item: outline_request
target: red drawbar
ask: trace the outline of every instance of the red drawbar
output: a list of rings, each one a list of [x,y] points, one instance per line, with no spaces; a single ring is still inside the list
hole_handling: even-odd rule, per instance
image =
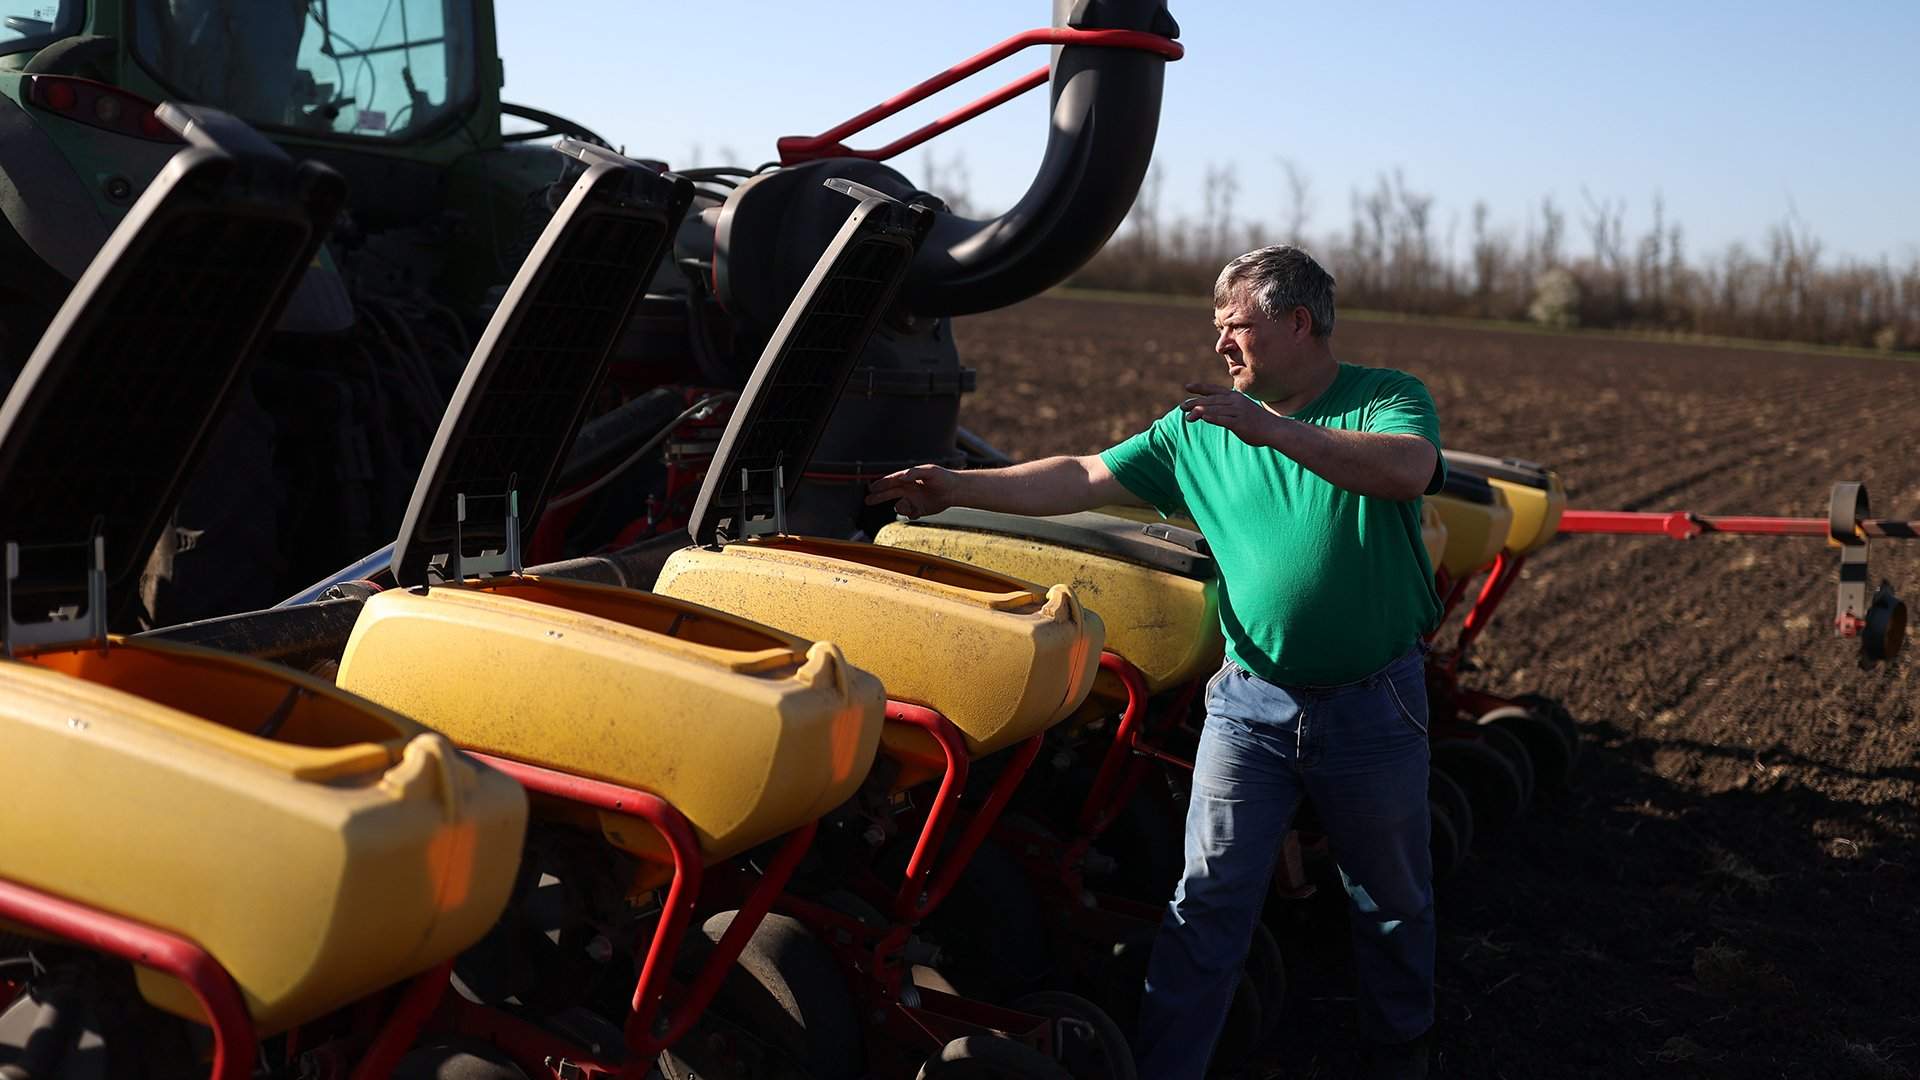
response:
[[[0,917],[176,978],[192,991],[210,1022],[214,1041],[210,1076],[215,1080],[244,1080],[251,1076],[258,1042],[252,1019],[231,976],[208,952],[187,939],[0,878]]]
[[[1049,27],[1020,33],[817,136],[787,136],[777,141],[782,166],[831,157],[853,157],[876,161],[886,160],[1048,81],[1048,70],[1045,66],[878,149],[865,151],[846,148],[841,141],[1021,50],[1036,45],[1126,48],[1149,52],[1172,61],[1184,56],[1183,46],[1169,38],[1143,31]]]

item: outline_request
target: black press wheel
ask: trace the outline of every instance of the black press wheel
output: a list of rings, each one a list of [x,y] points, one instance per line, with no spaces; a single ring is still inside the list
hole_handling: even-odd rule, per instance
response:
[[[803,1076],[823,1080],[851,1080],[863,1073],[860,1018],[846,984],[828,951],[795,919],[770,912],[752,934],[701,1021],[674,1046],[661,1053],[658,1067],[667,1080],[759,1080]],[[723,936],[737,912],[725,911],[710,917],[701,928],[708,947],[688,950],[702,957]]]
[[[1283,953],[1276,939],[1262,922],[1256,922],[1244,971],[1255,986],[1262,1008],[1262,1023],[1260,1037],[1262,1042],[1275,1031],[1283,1014],[1288,985]]]
[[[1059,1063],[1034,1049],[1002,1037],[976,1035],[959,1038],[945,1044],[939,1052],[925,1061],[917,1073],[917,1080],[1072,1080],[1072,1075]]]
[[[1433,879],[1437,881],[1447,878],[1463,864],[1466,852],[1461,845],[1447,808],[1437,801],[1430,799],[1430,851]]]
[[[1536,796],[1564,790],[1572,765],[1573,749],[1562,730],[1549,718],[1525,706],[1506,706],[1490,710],[1477,720],[1478,725],[1500,728],[1517,738],[1525,747],[1533,765]]]
[[[1571,750],[1571,760],[1577,763],[1580,757],[1581,745],[1578,728],[1573,716],[1559,700],[1537,693],[1527,693],[1514,697],[1514,702],[1544,716],[1562,732]]]
[[[1252,973],[1244,970],[1229,1005],[1226,1018],[1216,1042],[1208,1071],[1209,1076],[1221,1076],[1248,1065],[1261,1043],[1263,1034],[1267,1029],[1266,1008]]]
[[[1461,738],[1444,738],[1434,742],[1431,748],[1433,765],[1455,779],[1466,792],[1471,808],[1476,840],[1490,832],[1498,832],[1523,811],[1525,790],[1522,779],[1506,756],[1481,741]]]
[[[1525,743],[1508,731],[1499,727],[1481,727],[1479,734],[1481,740],[1507,759],[1520,779],[1522,791],[1521,805],[1523,809],[1531,804],[1536,788],[1536,779],[1531,756]]]
[[[1125,1034],[1111,1017],[1092,1002],[1075,994],[1057,991],[1041,991],[1022,996],[1010,1002],[1011,1008],[1051,1020],[1055,1059],[1077,1080],[1137,1080],[1131,1047]]]
[[[1472,849],[1475,837],[1475,827],[1472,805],[1465,789],[1450,773],[1436,765],[1429,770],[1429,801],[1443,807],[1456,838],[1460,859],[1456,866],[1462,864]]]

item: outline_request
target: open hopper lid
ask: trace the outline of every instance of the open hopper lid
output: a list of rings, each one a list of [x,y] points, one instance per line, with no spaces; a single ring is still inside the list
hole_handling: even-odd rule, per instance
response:
[[[98,639],[108,613],[129,597],[232,392],[308,266],[345,198],[341,177],[315,162],[296,162],[247,126],[218,110],[168,103],[157,116],[185,141],[120,222],[68,295],[0,407],[0,541],[9,545],[6,613],[9,645]]]
[[[1489,481],[1469,466],[1449,460],[1440,494],[1474,504],[1491,506],[1500,501]]]
[[[1522,459],[1498,457],[1456,450],[1445,450],[1443,454],[1449,469],[1465,469],[1484,477],[1499,479],[1541,489],[1551,488],[1550,472],[1545,466]]]
[[[1204,536],[1195,531],[1164,523],[1144,523],[1095,511],[1043,517],[1033,517],[956,507],[915,521],[919,525],[991,533],[1055,544],[1202,581],[1217,576],[1217,569]]]
[[[460,579],[473,573],[518,569],[517,535],[534,527],[633,306],[643,294],[692,199],[692,184],[598,147],[565,139],[556,148],[586,166],[515,275],[483,334],[442,419],[404,516],[392,559],[394,577],[405,586]]]
[[[704,545],[745,538],[757,522],[773,521],[778,529],[781,509],[794,493],[856,363],[880,318],[891,307],[918,249],[934,220],[931,210],[901,202],[863,185],[834,177],[824,185],[860,200],[815,264],[771,336],[735,406],[697,498],[689,530],[695,542]]]

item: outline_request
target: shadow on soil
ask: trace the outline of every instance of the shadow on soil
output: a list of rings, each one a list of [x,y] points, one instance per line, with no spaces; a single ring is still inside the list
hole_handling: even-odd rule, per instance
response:
[[[1481,844],[1466,867],[1439,887],[1441,930],[1434,1077],[1913,1077],[1920,1062],[1920,818],[1912,801],[1865,803],[1833,797],[1798,783],[1714,795],[1691,791],[1654,773],[1655,752],[1752,758],[1751,752],[1680,740],[1642,738],[1610,724],[1587,724],[1573,788],[1537,804],[1529,818]],[[1314,901],[1268,909],[1293,968],[1288,1016],[1250,1076],[1305,1078],[1353,1076],[1358,1064],[1342,896],[1330,879]],[[1864,774],[1789,755],[1768,754],[1769,768],[1785,762],[1814,783],[1821,772],[1890,781],[1895,791],[1920,782],[1920,767],[1902,764]]]

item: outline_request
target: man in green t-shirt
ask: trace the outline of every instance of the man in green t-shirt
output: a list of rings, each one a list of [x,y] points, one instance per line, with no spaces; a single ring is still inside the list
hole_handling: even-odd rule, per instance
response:
[[[1201,1077],[1232,996],[1285,832],[1303,798],[1313,799],[1349,895],[1364,1033],[1374,1045],[1373,1076],[1425,1076],[1425,1034],[1433,1021],[1434,921],[1428,841],[1426,708],[1422,641],[1441,611],[1420,528],[1420,500],[1444,479],[1436,413],[1425,386],[1404,372],[1342,364],[1331,353],[1334,279],[1303,250],[1279,245],[1246,253],[1226,265],[1214,286],[1216,348],[1233,385],[1188,384],[1186,399],[1142,432],[1099,455],[1049,458],[999,469],[957,472],[923,464],[875,482],[868,503],[892,501],[911,518],[962,505],[1029,515],[1062,514],[1133,499],[1197,522],[1220,569],[1220,615],[1228,657],[1210,684],[1187,821],[1185,868],[1154,947],[1136,1044],[1143,1080]]]

